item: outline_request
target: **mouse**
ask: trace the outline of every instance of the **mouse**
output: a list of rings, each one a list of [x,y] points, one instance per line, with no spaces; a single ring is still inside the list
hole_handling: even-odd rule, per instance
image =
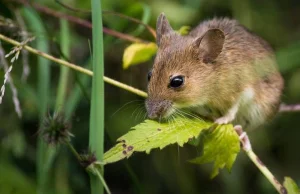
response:
[[[279,108],[284,82],[278,68],[274,51],[268,42],[245,27],[236,20],[228,18],[213,18],[202,22],[186,35],[180,35],[172,28],[164,13],[161,13],[157,19],[156,28],[157,35],[156,40],[158,48],[152,69],[148,72],[148,84],[147,88],[148,94],[145,104],[149,119],[167,119],[175,115],[198,115],[202,118],[206,118],[218,124],[233,124],[233,126],[241,126],[246,130],[255,128],[271,120],[276,114]]]

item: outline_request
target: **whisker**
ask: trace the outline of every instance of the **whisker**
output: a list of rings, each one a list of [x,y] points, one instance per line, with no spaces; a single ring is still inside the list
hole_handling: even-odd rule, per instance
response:
[[[176,109],[177,111],[183,114],[193,118],[200,121],[203,121],[203,119],[197,115],[187,112],[186,112],[182,110]]]
[[[171,119],[170,120],[171,124],[169,125],[171,125],[171,129],[176,127],[176,123],[174,122],[176,122],[175,117],[174,115],[171,115]]]
[[[143,117],[143,120],[146,120],[147,118],[147,111],[145,111],[145,113]]]
[[[186,124],[181,121],[183,125],[183,128],[188,132],[190,137],[194,137],[193,136],[190,132],[189,134],[189,130],[186,130],[187,128]],[[182,112],[178,109],[176,109],[178,114],[182,116],[184,117],[182,118],[186,118],[183,114],[179,113]],[[200,120],[198,118],[195,119]]]
[[[143,100],[134,100],[126,103],[114,112],[111,116],[111,118],[118,112],[123,108],[128,105],[134,102],[141,101]]]
[[[159,119],[159,123],[161,123],[162,116],[160,115]]]
[[[134,110],[131,114],[131,118],[135,117],[133,116],[137,114],[134,113],[138,113],[138,112],[142,107],[140,103]]]
[[[137,121],[140,117],[142,120],[143,116],[142,118],[141,115],[144,111],[145,112],[144,106],[143,106],[141,107],[140,107],[138,112],[135,118]]]

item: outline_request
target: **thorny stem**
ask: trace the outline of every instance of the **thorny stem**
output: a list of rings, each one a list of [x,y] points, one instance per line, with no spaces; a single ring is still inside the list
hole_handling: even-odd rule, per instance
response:
[[[275,177],[269,170],[265,165],[254,152],[252,149],[250,141],[247,134],[243,131],[241,126],[236,126],[235,129],[238,134],[240,138],[241,144],[242,142],[242,147],[246,154],[250,159],[257,167],[261,172],[264,175],[280,194],[287,194],[287,190],[286,189]]]
[[[14,0],[12,1],[17,2],[26,5],[30,5],[35,8],[36,10],[44,13],[58,18],[62,18],[74,23],[81,25],[88,28],[92,28],[92,26],[91,22],[84,20],[80,18],[63,13],[56,11],[47,7],[45,7],[36,3],[31,3],[29,4],[27,1],[23,0]],[[138,42],[136,43],[143,42],[149,42],[139,38],[126,34],[107,28],[103,27],[103,32],[109,35],[125,40],[132,42]]]
[[[58,63],[58,64],[66,66],[72,69],[80,72],[90,76],[93,76],[93,72],[92,71],[79,66],[74,64],[55,57],[53,57],[53,56],[40,51],[33,48],[29,46],[25,45],[23,46],[23,45],[19,42],[9,38],[1,34],[0,35],[0,39],[4,41],[12,44],[16,46],[21,46],[30,52],[43,57],[54,62]],[[108,77],[104,76],[104,81],[110,84],[123,89],[127,91],[131,92],[139,96],[147,98],[147,93],[138,89],[115,80]]]

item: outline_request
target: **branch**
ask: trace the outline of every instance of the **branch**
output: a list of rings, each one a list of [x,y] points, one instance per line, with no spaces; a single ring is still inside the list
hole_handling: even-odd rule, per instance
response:
[[[247,151],[245,150],[244,150],[247,155],[251,160],[257,167],[262,173],[270,182],[280,194],[287,194],[287,190],[275,177],[264,164],[259,158],[253,151],[252,149]]]
[[[239,127],[235,127],[236,131],[240,137],[240,140],[242,144],[242,147],[245,152],[250,159],[257,167],[261,172],[264,175],[280,194],[287,194],[287,190],[275,177],[269,170],[265,165],[254,152],[252,149],[250,141],[247,134],[243,131],[241,126],[237,126]]]
[[[111,11],[108,11],[102,10],[102,13],[105,14],[113,15],[117,16],[121,18],[123,18],[136,23],[142,25],[147,28],[147,30],[151,33],[154,38],[156,38],[156,31],[150,26],[135,18],[119,13]],[[72,7],[58,0],[55,0],[55,2],[66,9],[76,12],[79,12],[86,13],[90,14],[92,12],[89,10],[84,10]]]
[[[119,13],[118,13],[111,11],[103,11],[103,14],[114,15],[128,20],[136,23],[142,25],[147,28],[147,30],[151,33],[154,38],[156,38],[156,31],[150,26],[135,18]]]
[[[300,104],[296,104],[290,105],[281,104],[280,107],[279,112],[296,112],[300,111]]]
[[[90,76],[93,76],[93,72],[92,71],[79,66],[74,64],[55,57],[46,53],[42,52],[31,47],[26,45],[23,46],[22,43],[19,42],[9,38],[1,34],[0,35],[0,39],[16,46],[21,46],[25,49],[32,53],[40,56],[57,63],[68,67],[72,69],[80,72]],[[125,90],[135,94],[142,97],[147,97],[147,93],[138,89],[115,80],[108,77],[104,76],[104,80],[105,82]]]
[[[69,21],[80,25],[88,28],[92,28],[92,26],[91,22],[84,20],[80,18],[63,13],[59,12],[49,8],[36,3],[29,3],[25,0],[13,0],[13,1],[24,5],[28,5],[33,7],[34,8],[38,11],[42,12],[48,15],[50,15],[54,17],[61,18],[65,19]],[[134,37],[130,35],[125,34],[111,29],[103,27],[103,32],[109,35],[125,40],[132,42],[148,42],[139,38]]]
[[[55,2],[66,9],[76,12],[86,13],[87,14],[91,14],[91,10],[86,10],[72,7],[66,4],[61,2],[62,1],[56,0],[55,1]]]

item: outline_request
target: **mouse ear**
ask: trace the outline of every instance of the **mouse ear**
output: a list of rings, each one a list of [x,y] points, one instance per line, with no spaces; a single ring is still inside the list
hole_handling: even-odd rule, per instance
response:
[[[161,13],[157,20],[156,29],[156,38],[157,44],[159,47],[161,40],[162,36],[166,35],[164,34],[168,34],[172,32],[173,32],[173,30],[168,21],[164,13]]]
[[[225,39],[225,36],[223,32],[219,29],[209,29],[202,37],[198,38],[195,42],[195,44],[199,49],[200,47],[201,54],[204,63],[211,63],[218,57],[221,52],[222,51]]]

